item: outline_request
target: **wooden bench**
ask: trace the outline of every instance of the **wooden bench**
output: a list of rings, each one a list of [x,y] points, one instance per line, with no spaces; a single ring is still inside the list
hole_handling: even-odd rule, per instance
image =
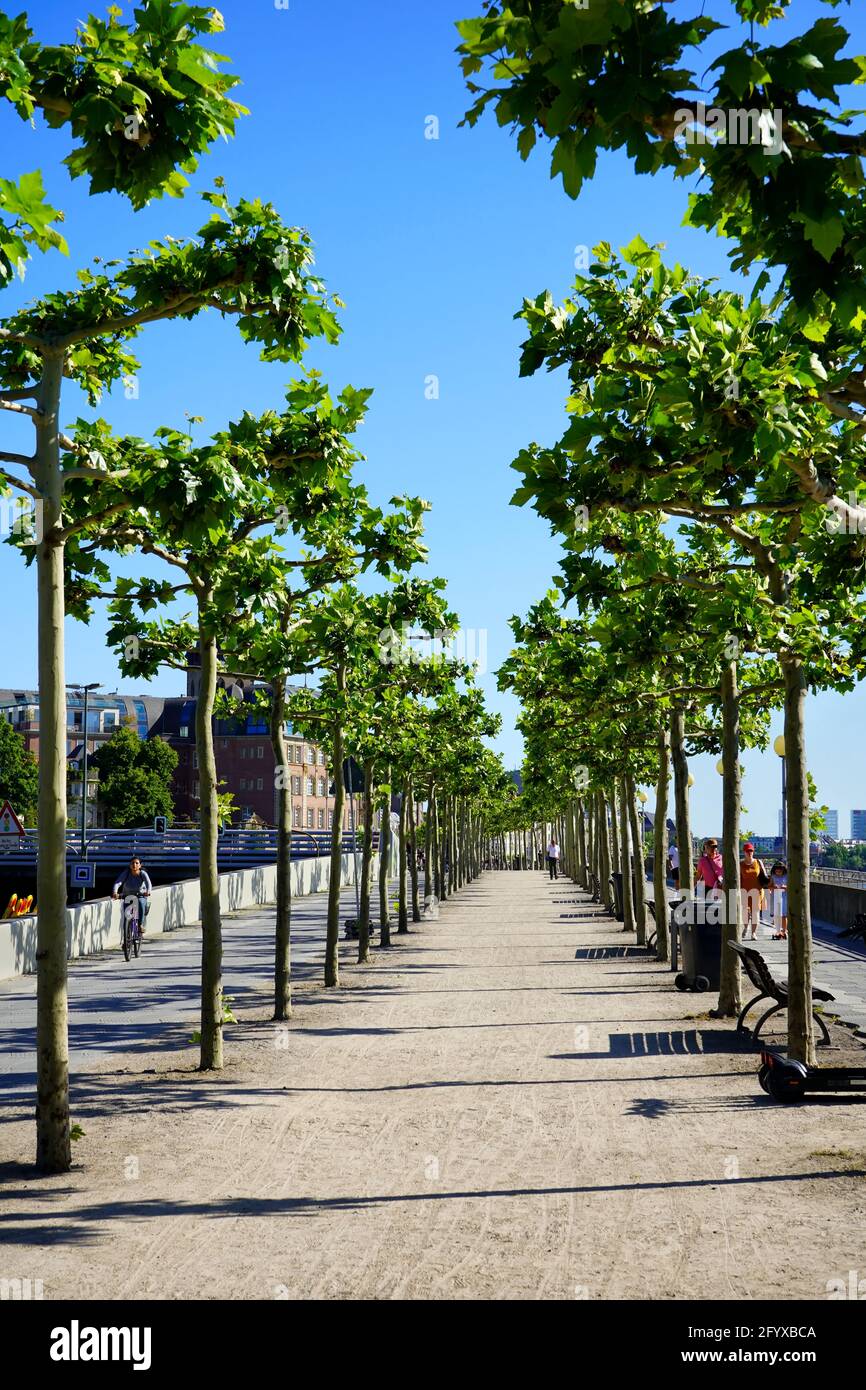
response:
[[[747,976],[759,993],[747,1003],[740,1013],[737,1023],[737,1031],[748,1031],[744,1025],[745,1016],[754,1005],[764,1000],[771,999],[775,1002],[761,1017],[753,1031],[752,1037],[756,1040],[765,1022],[774,1014],[788,1007],[788,981],[779,981],[774,977],[766,960],[756,948],[729,941],[727,945],[739,955]],[[823,1019],[814,1007],[816,1003],[831,1001],[835,998],[830,992],[820,986],[812,986],[813,1016],[822,1033],[822,1045],[830,1045],[830,1037]]]
[[[601,886],[598,876],[593,872],[589,870],[589,887],[592,894],[591,901],[597,903],[601,903]]]

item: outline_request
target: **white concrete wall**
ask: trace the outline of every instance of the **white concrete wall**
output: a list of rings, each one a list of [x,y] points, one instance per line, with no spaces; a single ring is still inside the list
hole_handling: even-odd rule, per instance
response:
[[[67,907],[67,953],[69,958],[94,954],[107,949],[119,949],[121,944],[121,902],[106,897]],[[201,901],[199,879],[153,888],[146,932],[151,935],[198,923],[201,919]],[[220,902],[224,913],[275,902],[276,865],[267,865],[220,875]],[[0,920],[0,980],[35,971],[36,937],[36,919],[35,915]],[[325,856],[292,860],[292,894],[298,896],[327,891],[330,877],[330,860]],[[355,881],[355,860],[352,854],[343,854],[341,884],[346,887]]]

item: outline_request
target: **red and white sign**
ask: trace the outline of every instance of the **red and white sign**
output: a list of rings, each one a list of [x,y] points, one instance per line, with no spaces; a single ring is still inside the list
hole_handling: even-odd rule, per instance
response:
[[[0,836],[13,835],[24,836],[25,831],[23,826],[7,799],[0,808]]]

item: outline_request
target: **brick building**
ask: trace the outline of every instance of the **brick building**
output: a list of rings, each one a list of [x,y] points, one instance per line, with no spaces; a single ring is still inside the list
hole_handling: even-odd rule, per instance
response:
[[[245,825],[253,816],[270,827],[276,822],[278,789],[275,774],[276,765],[270,739],[267,714],[253,704],[256,693],[269,687],[248,678],[223,676],[218,686],[251,706],[244,715],[214,719],[214,751],[220,791],[233,794],[237,811],[233,819],[234,827]],[[196,821],[199,807],[199,782],[195,735],[196,706],[200,677],[195,653],[190,653],[186,697],[165,700],[162,713],[150,735],[163,738],[179,755],[172,788],[176,820]],[[324,751],[288,728],[288,756],[293,829],[325,832],[332,828],[333,810],[329,771]],[[344,815],[344,829],[351,829],[351,807],[347,804]]]

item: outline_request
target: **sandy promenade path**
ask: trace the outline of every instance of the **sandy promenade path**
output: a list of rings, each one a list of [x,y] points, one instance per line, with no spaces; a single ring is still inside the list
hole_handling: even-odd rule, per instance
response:
[[[0,1277],[42,1279],[45,1298],[762,1298],[825,1299],[828,1281],[866,1273],[866,1109],[837,1099],[788,1109],[771,1103],[757,1087],[755,1052],[705,1013],[713,997],[676,993],[671,975],[572,885],[534,873],[487,873],[364,970],[352,964],[348,945],[339,992],[303,981],[289,1028],[270,1023],[267,993],[247,994],[228,1036],[226,1071],[211,1079],[194,1072],[194,1051],[171,1034],[162,1047],[95,1061],[76,1081],[72,1114],[84,1130],[70,1175],[40,1181],[31,1170],[32,1119],[7,1104],[0,1127]],[[834,1029],[835,1060],[864,1060],[845,1030]]]

